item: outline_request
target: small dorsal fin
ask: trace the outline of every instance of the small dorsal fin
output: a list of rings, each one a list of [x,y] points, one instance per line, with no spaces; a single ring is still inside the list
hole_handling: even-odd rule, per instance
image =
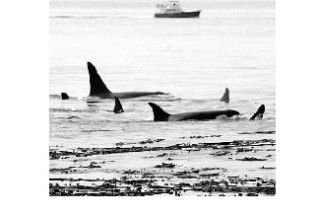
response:
[[[97,71],[95,67],[92,63],[88,62],[87,61],[88,72],[89,70],[90,84],[90,94],[88,95],[92,96],[103,93],[111,93],[111,91],[107,88]]]
[[[170,115],[169,113],[165,112],[162,108],[157,105],[153,103],[148,103],[151,107],[153,110],[154,117],[154,121],[168,121],[168,119]]]
[[[113,112],[116,113],[123,113],[124,111],[120,102],[119,98],[118,97],[114,97],[115,101],[115,104]]]
[[[262,119],[263,117],[263,115],[265,111],[265,106],[263,103],[258,109],[252,116],[250,119],[251,120],[255,120],[256,118],[258,119]]]
[[[62,100],[68,100],[69,98],[68,94],[64,92],[61,92],[61,96]]]
[[[223,95],[220,100],[220,101],[224,102],[229,103],[230,99],[230,93],[228,88],[225,88],[225,91]]]

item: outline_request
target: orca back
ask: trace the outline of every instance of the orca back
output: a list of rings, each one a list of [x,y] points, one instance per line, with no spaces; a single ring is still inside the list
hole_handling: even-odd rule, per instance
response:
[[[121,103],[118,97],[113,98],[115,99],[115,104],[113,112],[116,113],[123,113],[124,111],[122,107]]]
[[[258,109],[252,116],[250,119],[251,120],[255,120],[256,118],[258,119],[262,119],[265,111],[265,106],[263,103]]]
[[[169,114],[162,109],[162,108],[157,105],[153,103],[148,103],[151,107],[153,111],[154,117],[154,121],[168,121],[170,114]]]
[[[68,94],[64,92],[61,92],[61,96],[62,100],[68,100],[69,98]]]
[[[224,102],[229,103],[230,99],[230,93],[228,88],[226,88],[224,93],[220,100],[220,101]]]
[[[107,93],[111,93],[111,91],[107,88],[97,71],[95,67],[92,63],[88,62],[87,61],[88,72],[89,70],[90,86],[90,96],[94,96],[100,94]]]

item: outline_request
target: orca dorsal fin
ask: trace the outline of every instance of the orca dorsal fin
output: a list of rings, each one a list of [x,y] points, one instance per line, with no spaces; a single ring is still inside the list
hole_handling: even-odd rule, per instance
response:
[[[68,100],[69,98],[68,94],[64,92],[61,92],[61,96],[62,100]]]
[[[111,91],[107,88],[97,71],[95,67],[91,62],[87,62],[88,72],[89,70],[90,84],[90,94],[88,95],[92,96],[103,93],[111,93]]]
[[[250,119],[251,120],[255,120],[256,118],[258,119],[262,119],[263,117],[263,115],[265,111],[265,106],[263,103],[258,109],[252,116]]]
[[[170,114],[169,114],[162,109],[162,108],[157,105],[153,103],[148,103],[151,107],[153,110],[154,117],[154,121],[168,121],[168,117],[169,119]]]
[[[229,103],[230,99],[230,93],[228,88],[225,88],[225,91],[223,95],[220,100],[220,101],[224,102]]]
[[[123,113],[124,111],[120,102],[119,98],[118,97],[114,97],[115,101],[115,104],[113,112],[116,113]]]

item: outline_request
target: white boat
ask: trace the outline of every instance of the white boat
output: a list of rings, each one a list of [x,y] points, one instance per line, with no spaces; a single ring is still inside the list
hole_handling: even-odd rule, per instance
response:
[[[201,11],[199,10],[195,11],[191,11],[187,12],[182,10],[178,1],[176,0],[168,0],[168,1],[156,5],[157,11],[154,15],[157,18],[190,18],[199,17]]]

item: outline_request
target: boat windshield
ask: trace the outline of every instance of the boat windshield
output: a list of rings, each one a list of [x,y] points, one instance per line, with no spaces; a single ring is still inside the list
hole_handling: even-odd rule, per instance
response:
[[[174,0],[168,0],[170,1],[165,1],[167,2],[157,4],[156,7],[157,8],[159,12],[166,13],[171,13],[182,12],[182,10],[180,6],[178,1]]]

